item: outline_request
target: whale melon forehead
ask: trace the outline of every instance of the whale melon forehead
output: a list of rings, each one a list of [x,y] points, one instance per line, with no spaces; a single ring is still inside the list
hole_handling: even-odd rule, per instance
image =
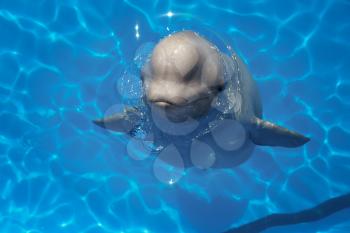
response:
[[[154,76],[162,75],[174,75],[178,77],[183,77],[193,69],[198,64],[200,59],[200,55],[196,43],[197,39],[194,37],[190,37],[186,34],[184,35],[179,33],[171,36],[167,37],[161,41],[159,43],[155,48],[152,55],[151,60],[152,71]]]
[[[147,76],[153,80],[172,81],[184,83],[201,83],[209,88],[213,86],[223,85],[222,72],[222,67],[220,64],[220,52],[209,42],[195,33],[188,31],[183,31],[171,35],[160,41],[154,50],[149,64],[144,67],[143,72],[143,76]]]

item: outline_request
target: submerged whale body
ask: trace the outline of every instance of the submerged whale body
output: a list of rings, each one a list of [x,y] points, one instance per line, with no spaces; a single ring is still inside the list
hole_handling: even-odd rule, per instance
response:
[[[302,145],[309,141],[307,137],[262,119],[262,108],[259,93],[255,83],[242,60],[235,54],[228,56],[220,51],[212,44],[194,32],[188,31],[183,31],[171,35],[160,41],[155,47],[149,60],[143,66],[141,76],[144,92],[143,102],[145,106],[128,106],[123,112],[109,116],[106,118],[95,120],[94,123],[104,128],[120,132],[131,134],[146,122],[150,122],[147,128],[155,144],[166,148],[170,145],[174,145],[180,153],[186,167],[195,166],[204,168],[215,167],[230,167],[238,165],[250,157],[255,145],[266,146],[297,147]],[[166,162],[173,164],[169,157]]]

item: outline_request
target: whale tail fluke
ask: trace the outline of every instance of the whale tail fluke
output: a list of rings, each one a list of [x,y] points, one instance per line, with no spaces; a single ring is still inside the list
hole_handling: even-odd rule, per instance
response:
[[[311,139],[307,137],[296,132],[272,123],[271,122],[262,120],[263,119],[256,118],[252,125],[250,132],[251,139],[255,145],[270,146],[293,147],[298,147],[303,145]]]

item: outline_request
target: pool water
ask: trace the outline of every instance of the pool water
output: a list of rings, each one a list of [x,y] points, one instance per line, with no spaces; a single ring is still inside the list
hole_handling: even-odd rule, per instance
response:
[[[63,232],[149,233],[158,232],[209,233],[221,232],[253,221],[274,213],[288,213],[310,208],[324,201],[350,192],[350,43],[350,2],[346,0],[279,1],[275,0],[245,1],[175,1],[138,1],[134,0],[114,1],[72,1],[42,0],[36,1],[0,0],[0,232],[18,233]],[[258,147],[248,161],[231,169],[214,169],[206,171],[194,168],[186,170],[186,174],[176,183],[164,183],[159,181],[152,170],[153,162],[152,156],[136,160],[130,156],[127,149],[130,138],[95,127],[91,120],[102,116],[112,106],[119,106],[129,101],[118,90],[118,83],[126,72],[137,78],[137,55],[146,54],[159,39],[168,34],[183,29],[192,29],[223,43],[218,47],[232,46],[245,61],[258,84],[264,108],[264,118],[300,132],[312,138],[305,146],[295,149]],[[350,210],[346,209],[316,222],[272,228],[263,232],[326,232],[333,233],[350,232]]]

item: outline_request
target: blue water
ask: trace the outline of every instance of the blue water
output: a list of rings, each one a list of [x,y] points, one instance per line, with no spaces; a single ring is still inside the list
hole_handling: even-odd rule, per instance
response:
[[[328,199],[350,192],[350,13],[350,2],[346,0],[323,0],[197,1],[138,1],[134,0],[116,1],[68,1],[42,0],[36,1],[0,0],[0,232],[18,233],[63,232],[122,232],[126,233],[219,232],[244,224],[273,213],[293,212],[312,207]],[[153,159],[133,160],[127,153],[127,138],[98,128],[91,123],[92,119],[102,116],[109,107],[124,101],[115,87],[118,80],[134,61],[136,50],[148,43],[155,43],[166,34],[183,29],[196,29],[208,37],[223,38],[225,45],[231,45],[246,62],[261,92],[265,118],[308,135],[312,139],[306,146],[294,149],[259,147],[248,161],[235,168],[204,171],[190,168],[176,184],[165,184],[156,179],[152,170]],[[350,210],[344,210],[317,222],[268,229],[264,232],[350,232]]]

